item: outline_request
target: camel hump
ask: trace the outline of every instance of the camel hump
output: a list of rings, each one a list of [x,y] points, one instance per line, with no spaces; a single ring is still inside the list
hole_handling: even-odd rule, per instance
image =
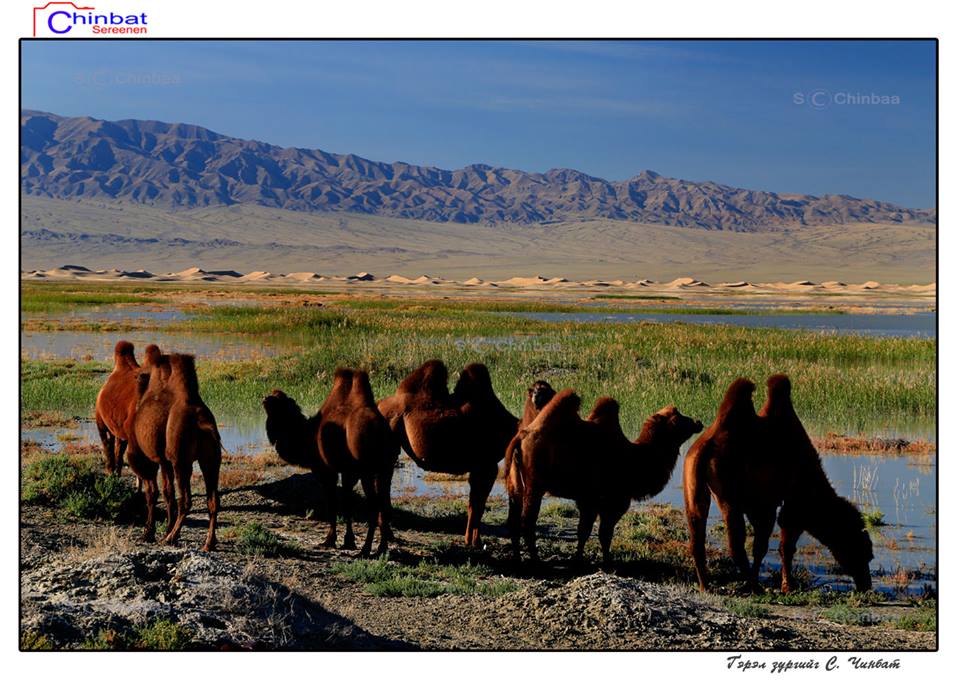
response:
[[[755,389],[755,384],[747,378],[737,378],[729,387],[725,394],[716,418],[717,425],[723,425],[732,420],[734,421],[745,416],[755,415],[755,409],[753,403],[752,396]]]
[[[124,340],[120,340],[115,344],[114,356],[116,365],[126,365],[134,367],[138,367],[134,354],[134,346],[131,342]]]
[[[568,388],[560,391],[554,397],[541,411],[532,425],[539,427],[552,424],[566,422],[579,419],[578,413],[581,405],[581,399],[574,390]]]
[[[155,344],[148,344],[145,349],[145,360],[148,365],[156,364],[162,355],[159,347]]]
[[[784,374],[776,374],[769,377],[767,381],[767,386],[768,390],[766,403],[761,411],[761,415],[766,416],[789,416],[795,414],[792,403],[791,392],[791,383],[788,376]]]
[[[620,406],[617,400],[609,396],[605,396],[598,399],[586,420],[605,425],[612,425],[619,426],[619,414]]]
[[[168,356],[171,371],[169,381],[172,387],[183,391],[190,397],[197,397],[199,394],[199,385],[196,371],[194,354],[172,354]]]
[[[354,370],[340,367],[336,369],[334,373],[334,380],[332,389],[330,395],[344,400],[350,393],[352,388],[353,382]]]
[[[448,373],[445,364],[440,360],[435,359],[427,361],[403,380],[398,389],[399,393],[424,394],[430,397],[443,397],[447,395]]]
[[[351,399],[355,403],[367,407],[376,407],[376,403],[373,394],[368,372],[364,370],[358,370],[352,373]]]

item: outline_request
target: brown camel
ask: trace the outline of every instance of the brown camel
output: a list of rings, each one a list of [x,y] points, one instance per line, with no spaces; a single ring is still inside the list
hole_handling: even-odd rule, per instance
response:
[[[138,385],[140,372],[148,370],[152,360],[156,359],[161,353],[157,345],[148,345],[145,351],[146,355],[144,367],[139,366],[134,355],[134,347],[132,343],[121,340],[116,344],[114,354],[114,368],[98,394],[95,407],[95,421],[102,444],[105,461],[105,470],[108,475],[121,475],[124,453],[127,447],[128,439],[125,429],[126,422],[135,412],[139,397]]]
[[[837,495],[824,472],[818,455],[794,410],[790,394],[790,380],[783,374],[768,378],[768,400],[758,416],[751,399],[755,386],[749,379],[735,379],[724,396],[715,421],[687,452],[684,467],[685,506],[691,537],[690,546],[701,591],[707,587],[705,541],[711,494],[716,499],[725,523],[729,553],[748,581],[756,586],[775,521],[781,528],[781,592],[790,592],[794,587],[791,568],[798,538],[805,529],[828,548],[845,572],[851,575],[858,591],[871,588],[869,561],[873,558],[872,544],[859,511],[849,501]],[[745,516],[754,528],[752,568],[745,552]]]
[[[399,447],[388,425],[377,409],[366,371],[336,369],[333,386],[320,411],[311,418],[305,417],[297,403],[278,389],[264,399],[263,405],[267,413],[267,433],[279,456],[287,462],[311,469],[319,480],[326,504],[329,527],[323,546],[335,547],[337,520],[336,484],[339,476],[348,499],[357,481],[361,482],[369,508],[368,532],[360,555],[367,555],[371,552],[374,530],[379,519],[381,537],[377,555],[384,553],[393,537],[390,527],[390,485]],[[346,531],[343,543],[345,549],[356,549],[349,500],[344,508]]]
[[[503,458],[506,446],[517,431],[518,421],[503,405],[495,395],[487,368],[481,364],[471,364],[463,369],[452,393],[448,392],[448,372],[442,361],[430,359],[401,382],[395,394],[380,401],[379,408],[406,453],[424,470],[455,474],[467,473],[470,489],[465,540],[467,545],[480,546],[480,523],[490,491],[497,477],[499,461]]]
[[[157,498],[157,470],[161,473],[164,498],[167,510],[167,528],[163,543],[175,544],[191,505],[191,478],[194,461],[198,462],[204,480],[209,517],[209,524],[203,550],[210,552],[216,545],[215,529],[219,504],[218,484],[221,461],[221,441],[214,416],[200,396],[193,355],[170,354],[157,356],[148,373],[140,376],[141,397],[135,415],[127,421],[129,441],[128,457],[131,468],[145,482],[147,499],[147,521],[144,539],[152,541],[155,537],[154,511]],[[178,490],[179,500],[174,494],[174,481]],[[177,517],[173,517],[173,507],[177,507]]]
[[[672,406],[665,407],[647,419],[637,440],[632,442],[623,434],[619,420],[619,405],[613,398],[601,397],[586,420],[579,417],[580,399],[572,389],[565,389],[556,394],[527,428],[519,431],[507,449],[512,454],[511,467],[505,474],[510,506],[508,521],[515,559],[520,557],[520,536],[524,536],[531,559],[537,561],[535,529],[542,499],[545,494],[575,500],[579,510],[577,561],[582,560],[586,542],[598,517],[601,521],[598,532],[605,567],[611,564],[610,546],[616,524],[628,509],[631,501],[645,499],[663,490],[678,459],[680,446],[703,427],[700,422],[685,416]]]

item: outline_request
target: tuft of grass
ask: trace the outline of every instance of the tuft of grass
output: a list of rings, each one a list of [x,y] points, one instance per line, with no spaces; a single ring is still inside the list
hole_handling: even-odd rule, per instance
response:
[[[23,502],[30,504],[44,504],[60,507],[66,514],[75,518],[119,520],[130,510],[134,502],[135,492],[128,482],[115,475],[104,475],[95,464],[87,460],[73,459],[60,453],[42,457],[25,465],[21,487]]]
[[[301,551],[299,545],[283,539],[275,533],[258,523],[249,523],[238,528],[236,532],[236,543],[238,548],[242,553],[252,556],[258,556],[272,558],[297,555]]]
[[[406,566],[385,559],[367,560],[358,559],[350,562],[341,562],[333,565],[333,572],[346,579],[363,584],[366,591],[376,596],[391,597],[433,597],[445,594],[471,595],[476,594],[490,597],[499,596],[518,589],[516,582],[502,578],[489,578],[492,572],[485,566],[469,564],[463,565],[449,565],[423,561],[416,566]]]
[[[725,609],[731,613],[747,618],[766,618],[770,616],[770,611],[764,606],[743,598],[733,597],[728,597],[723,599],[722,604]]]
[[[27,631],[21,634],[20,641],[20,651],[48,651],[54,648],[50,640],[44,635],[35,631]]]
[[[878,528],[887,525],[885,521],[883,512],[879,510],[867,510],[862,512],[862,516],[866,527],[868,530]]]
[[[185,627],[175,622],[165,619],[159,619],[147,625],[137,628],[133,637],[133,647],[137,649],[159,651],[183,650],[189,645],[193,638],[192,633]]]
[[[820,617],[833,622],[847,625],[868,626],[879,624],[881,620],[873,613],[853,608],[844,604],[838,604],[827,608],[821,612]]]
[[[909,612],[898,617],[893,623],[894,627],[903,630],[930,632],[936,631],[937,627],[936,610],[928,609],[918,609]]]

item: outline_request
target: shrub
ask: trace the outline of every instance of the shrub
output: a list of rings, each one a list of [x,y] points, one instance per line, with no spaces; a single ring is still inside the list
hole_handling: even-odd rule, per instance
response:
[[[878,617],[869,612],[855,609],[845,605],[839,604],[828,608],[821,613],[821,617],[836,623],[851,625],[864,626],[874,625],[880,622]]]
[[[77,518],[118,520],[131,508],[135,495],[133,488],[119,476],[102,474],[92,462],[72,459],[64,455],[51,455],[31,463],[23,471],[22,496],[25,503],[58,506],[67,514]]]
[[[748,600],[734,597],[724,598],[722,603],[724,608],[731,613],[748,618],[766,618],[770,616],[770,612],[766,607]]]
[[[185,649],[192,640],[192,634],[188,629],[172,621],[165,619],[160,619],[141,627],[136,630],[133,646],[138,649],[164,651]]]
[[[936,631],[937,625],[936,612],[929,609],[921,609],[912,611],[897,618],[894,623],[894,627],[904,630],[929,632]]]
[[[274,532],[257,523],[252,523],[241,526],[237,531],[237,545],[239,550],[245,554],[272,558],[296,555],[300,549],[298,545],[284,540]]]
[[[26,631],[21,635],[20,642],[20,649],[23,651],[45,651],[52,650],[53,646],[47,637],[40,633],[33,631]]]

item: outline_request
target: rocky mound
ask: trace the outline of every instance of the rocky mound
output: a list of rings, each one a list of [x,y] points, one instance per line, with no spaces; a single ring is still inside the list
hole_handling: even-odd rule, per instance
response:
[[[22,632],[34,631],[47,637],[59,649],[77,648],[107,629],[122,634],[161,619],[173,621],[187,629],[192,636],[191,647],[249,649],[302,648],[355,649],[391,647],[350,623],[282,586],[246,575],[240,567],[207,553],[174,550],[151,550],[128,553],[113,553],[71,564],[59,558],[22,571]]]

